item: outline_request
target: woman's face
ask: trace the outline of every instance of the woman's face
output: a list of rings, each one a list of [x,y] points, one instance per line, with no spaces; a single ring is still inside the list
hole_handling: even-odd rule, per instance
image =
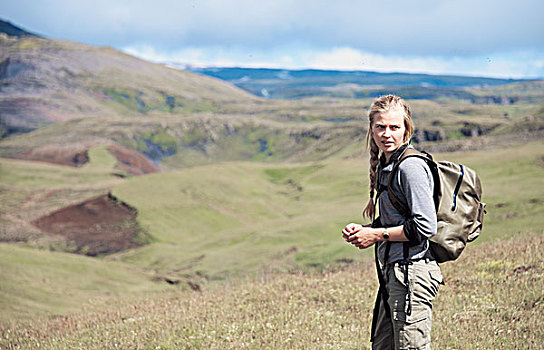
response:
[[[395,108],[381,114],[376,115],[372,129],[372,135],[376,144],[385,155],[388,161],[390,157],[403,143],[406,130],[404,120],[404,110],[401,108]]]

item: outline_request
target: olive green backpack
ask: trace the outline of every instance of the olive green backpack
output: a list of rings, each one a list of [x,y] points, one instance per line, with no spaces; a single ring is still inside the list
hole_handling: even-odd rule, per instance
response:
[[[407,148],[403,154],[394,165],[392,175],[396,172],[401,162],[409,157],[416,157],[424,159],[429,166],[434,180],[434,191],[433,195],[437,216],[437,234],[430,239],[430,250],[436,261],[440,263],[457,259],[468,242],[475,240],[480,234],[482,227],[485,210],[485,203],[481,202],[482,188],[479,178],[474,170],[462,165],[447,161],[434,161],[431,155],[425,152],[420,152],[412,148]],[[408,212],[392,192],[388,191],[389,198],[397,210],[406,217]],[[389,188],[391,186],[394,176],[389,176]]]

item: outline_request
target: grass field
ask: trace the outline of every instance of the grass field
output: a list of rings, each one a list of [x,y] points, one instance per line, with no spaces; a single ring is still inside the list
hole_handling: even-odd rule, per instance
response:
[[[80,313],[69,316],[12,323],[1,328],[0,347],[7,349],[297,349],[355,349],[368,348],[370,321],[377,283],[373,263],[369,257],[360,262],[338,269],[291,274],[270,274],[227,284],[200,292],[161,292],[138,298],[127,298],[112,300],[109,305],[98,310],[90,306]],[[442,287],[435,302],[433,330],[433,347],[437,349],[541,349],[544,332],[541,325],[544,308],[544,241],[542,233],[524,233],[476,246],[470,246],[457,262],[444,264],[442,268],[446,284]]]
[[[95,258],[48,251],[61,249],[39,239],[25,243],[0,245],[4,258],[0,260],[2,324],[17,319],[31,319],[38,316],[66,315],[93,304],[100,309],[111,296],[129,297],[154,290],[214,289],[223,284],[265,274],[309,272],[345,266],[348,262],[357,263],[366,260],[371,252],[357,250],[341,241],[340,230],[347,222],[360,220],[360,211],[367,199],[366,159],[330,159],[325,161],[293,164],[223,163],[140,177],[121,179],[110,176],[115,162],[99,147],[91,151],[91,165],[75,168],[2,159],[2,217],[13,214],[22,220],[43,214],[47,203],[61,207],[110,189],[114,195],[138,209],[140,225],[152,236],[152,243],[141,248]],[[542,214],[544,192],[543,164],[544,150],[540,141],[508,148],[464,153],[435,154],[437,159],[444,158],[461,161],[479,172],[484,188],[484,199],[488,204],[483,234],[472,246],[485,244],[528,232],[541,233],[544,222]]]

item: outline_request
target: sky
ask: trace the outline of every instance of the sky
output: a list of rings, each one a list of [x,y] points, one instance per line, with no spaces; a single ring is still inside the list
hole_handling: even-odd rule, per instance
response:
[[[109,46],[150,61],[184,66],[259,67],[294,69],[308,68],[463,75],[505,78],[544,78],[544,0],[359,0],[152,0],[0,0],[0,18],[29,31],[51,38],[76,41],[91,45]]]

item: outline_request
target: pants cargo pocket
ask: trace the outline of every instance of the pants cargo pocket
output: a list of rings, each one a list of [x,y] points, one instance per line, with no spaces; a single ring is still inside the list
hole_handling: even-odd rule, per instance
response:
[[[431,320],[427,310],[413,310],[412,314],[407,317],[405,313],[397,312],[396,315],[395,326],[398,332],[398,344],[396,344],[396,348],[401,350],[416,349],[427,349],[431,340]]]

